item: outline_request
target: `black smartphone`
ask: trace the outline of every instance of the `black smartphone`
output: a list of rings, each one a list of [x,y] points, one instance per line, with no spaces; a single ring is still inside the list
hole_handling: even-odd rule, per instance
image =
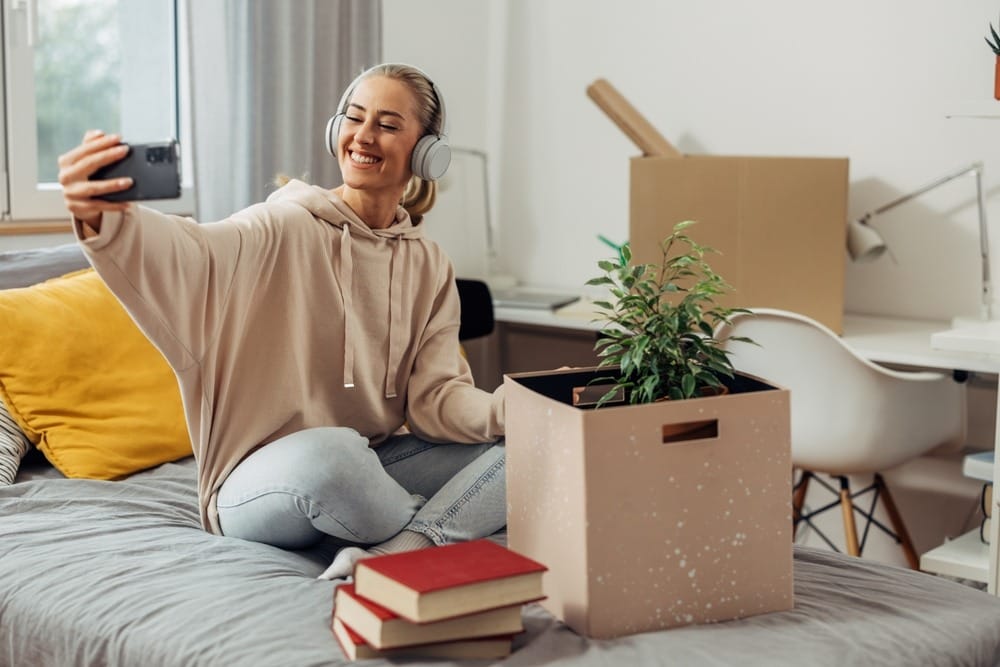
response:
[[[90,180],[103,180],[124,177],[132,177],[133,184],[128,190],[97,196],[101,200],[121,202],[126,201],[179,198],[181,194],[179,145],[175,139],[165,141],[130,145],[128,154],[120,160],[99,169],[90,176]]]

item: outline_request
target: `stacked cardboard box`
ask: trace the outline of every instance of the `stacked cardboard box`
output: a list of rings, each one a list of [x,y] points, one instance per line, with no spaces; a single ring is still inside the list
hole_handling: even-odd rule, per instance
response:
[[[678,221],[698,220],[697,241],[722,253],[711,258],[713,269],[735,288],[718,301],[724,306],[782,308],[807,315],[842,334],[849,160],[840,157],[712,156],[683,154],[666,139],[608,82],[599,78],[586,92],[644,153],[630,161],[630,241],[635,263],[661,262],[659,244]]]

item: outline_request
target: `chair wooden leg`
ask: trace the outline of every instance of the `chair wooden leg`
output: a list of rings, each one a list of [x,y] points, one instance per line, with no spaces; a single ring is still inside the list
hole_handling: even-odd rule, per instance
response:
[[[919,561],[916,552],[902,518],[884,480],[880,474],[875,474],[875,481],[894,530],[898,537],[906,558],[911,569],[919,571]]]
[[[841,489],[839,494],[843,517],[846,545],[846,552],[853,556],[860,556],[860,551],[854,514],[854,509],[850,490],[849,483],[846,477],[839,477]]]
[[[810,479],[812,475],[811,471],[802,470],[801,478],[793,493],[793,501],[792,505],[793,513],[793,518],[792,537],[795,538],[796,533],[799,520],[802,515],[802,509],[806,496]]]

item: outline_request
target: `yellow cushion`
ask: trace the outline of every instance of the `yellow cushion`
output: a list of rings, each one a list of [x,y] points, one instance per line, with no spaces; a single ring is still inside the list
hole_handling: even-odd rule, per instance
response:
[[[155,349],[94,271],[87,268],[31,287],[0,291],[0,396],[21,428],[57,469],[70,478],[119,479],[133,472],[192,454],[176,379],[162,355]]]

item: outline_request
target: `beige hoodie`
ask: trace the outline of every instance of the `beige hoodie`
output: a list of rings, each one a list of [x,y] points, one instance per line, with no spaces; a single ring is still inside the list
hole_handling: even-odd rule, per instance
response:
[[[188,426],[199,465],[199,498],[203,527],[220,534],[215,507],[215,494],[232,469],[255,448],[295,431],[318,426],[351,426],[375,445],[406,424],[412,432],[431,441],[473,443],[496,440],[504,431],[502,389],[492,394],[474,388],[470,371],[458,348],[459,304],[452,264],[400,207],[390,229],[371,230],[336,194],[294,180],[262,202],[223,221],[203,224],[136,206],[121,214],[104,214],[100,235],[80,242],[94,267],[175,371],[179,381]]]

